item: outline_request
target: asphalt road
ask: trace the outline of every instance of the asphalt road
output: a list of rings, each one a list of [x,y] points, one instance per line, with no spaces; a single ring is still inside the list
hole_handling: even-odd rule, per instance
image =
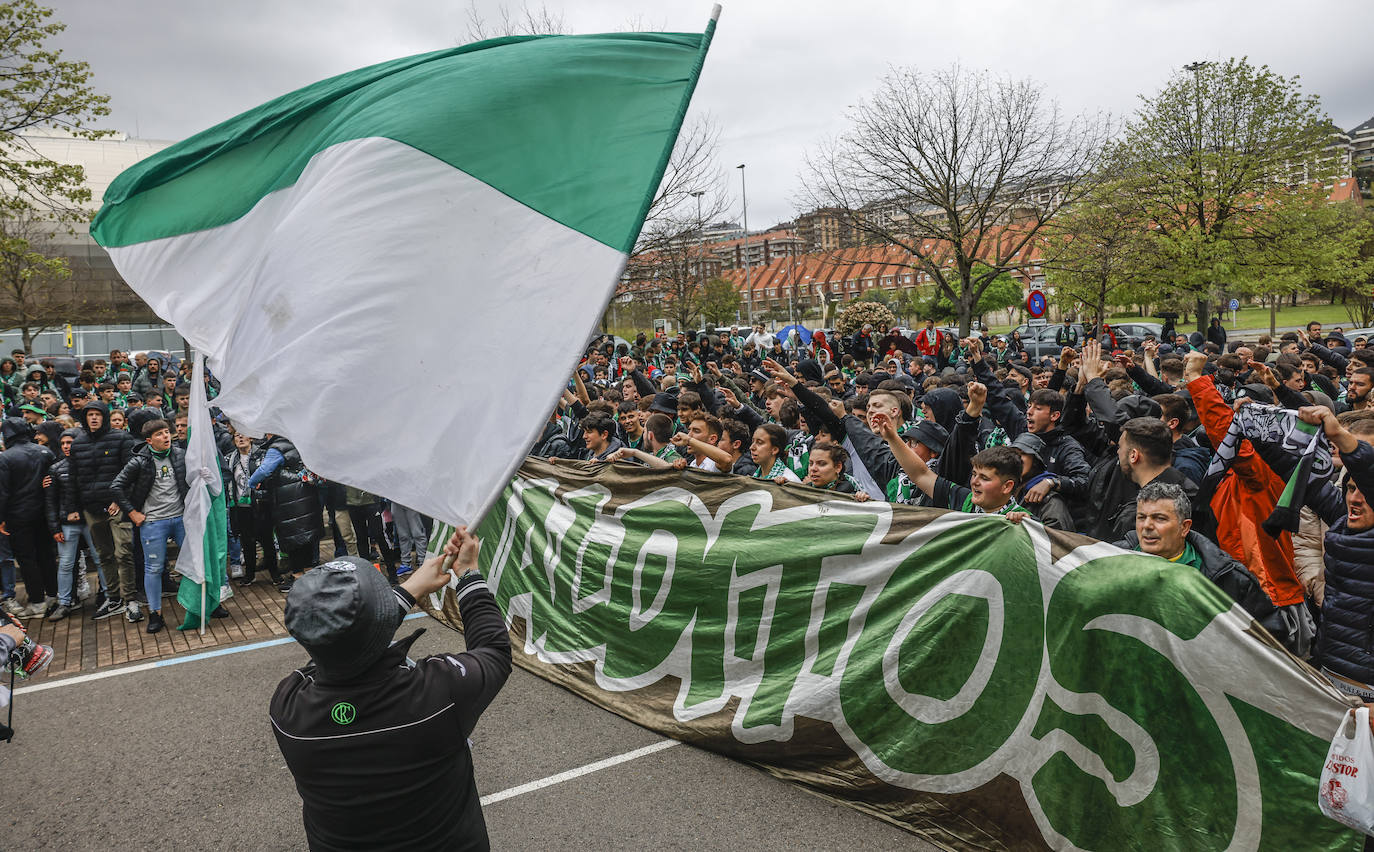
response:
[[[0,812],[0,847],[14,849],[304,849],[305,843],[294,786],[271,734],[265,707],[278,681],[307,658],[297,644],[289,643],[16,695],[15,742],[0,745],[0,775],[6,787]],[[665,749],[487,805],[484,810],[494,849],[668,850],[935,849],[903,830],[823,799],[744,765],[680,743]],[[485,797],[666,740],[517,668],[473,736],[478,787]],[[414,649],[423,655],[460,647],[461,637],[426,618],[408,622],[401,632],[422,624],[430,628]]]

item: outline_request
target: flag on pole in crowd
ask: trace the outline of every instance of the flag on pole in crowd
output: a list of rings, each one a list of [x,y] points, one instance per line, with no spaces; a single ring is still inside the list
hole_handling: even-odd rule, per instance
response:
[[[1310,482],[1313,478],[1328,478],[1333,468],[1330,447],[1320,427],[1305,423],[1299,419],[1296,411],[1275,406],[1252,403],[1243,406],[1235,412],[1225,437],[1218,447],[1205,477],[1204,486],[1210,490],[1226,471],[1236,456],[1241,441],[1249,441],[1260,456],[1286,484],[1273,512],[1261,525],[1269,535],[1276,536],[1283,531],[1296,532]]]
[[[714,32],[717,6],[704,33],[629,33],[499,38],[366,67],[287,94],[179,143],[129,168],[111,184],[91,231],[131,287],[205,356],[223,388],[215,403],[242,430],[290,437],[312,471],[383,495],[443,521],[476,523],[537,438],[617,284],[661,181]]]
[[[198,629],[203,633],[208,615],[220,605],[221,591],[226,579],[227,537],[227,512],[218,452],[209,415],[204,378],[205,363],[202,353],[196,351],[191,382],[186,459],[186,475],[188,487],[183,517],[185,537],[176,566],[183,579],[178,590],[178,600],[187,612],[180,629]]]

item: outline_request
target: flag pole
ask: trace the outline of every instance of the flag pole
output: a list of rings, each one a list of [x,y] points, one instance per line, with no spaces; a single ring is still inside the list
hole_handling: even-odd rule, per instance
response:
[[[201,620],[199,634],[202,638],[206,629],[206,587],[205,578],[202,578],[202,582],[200,585],[201,600],[200,610]]]

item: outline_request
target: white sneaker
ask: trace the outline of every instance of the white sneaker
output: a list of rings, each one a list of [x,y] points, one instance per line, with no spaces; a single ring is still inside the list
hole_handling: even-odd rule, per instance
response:
[[[46,615],[48,611],[45,600],[38,600],[40,601],[30,603],[19,616],[21,618],[27,618],[42,617]]]
[[[126,618],[129,623],[135,623],[140,621],[144,618],[140,604],[136,601],[129,601],[126,613]]]
[[[0,609],[9,614],[20,618],[26,609],[24,605],[19,604],[16,599],[12,598],[6,600],[0,605]]]

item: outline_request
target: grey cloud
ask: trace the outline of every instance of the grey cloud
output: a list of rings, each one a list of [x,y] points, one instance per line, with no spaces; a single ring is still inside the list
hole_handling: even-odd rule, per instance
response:
[[[737,163],[747,163],[751,226],[760,227],[789,218],[804,153],[823,137],[843,131],[845,109],[872,89],[890,65],[946,66],[953,62],[1041,81],[1069,112],[1100,109],[1124,116],[1186,61],[1245,55],[1286,75],[1301,74],[1306,90],[1319,94],[1336,124],[1349,128],[1374,115],[1374,55],[1353,36],[1365,10],[1358,0],[1184,2],[1104,0],[1031,4],[1001,0],[967,3],[790,0],[735,0],[728,2],[692,109],[710,113],[722,127],[722,160],[731,193],[738,197]],[[383,3],[354,0],[298,2],[174,0],[49,0],[68,29],[59,42],[70,56],[91,62],[98,88],[112,96],[111,126],[150,138],[182,138],[286,91],[352,68],[466,41],[467,5],[453,0]],[[701,30],[710,2],[635,3],[624,0],[545,4],[577,32],[638,29]],[[477,4],[489,21],[498,18],[499,3]]]

